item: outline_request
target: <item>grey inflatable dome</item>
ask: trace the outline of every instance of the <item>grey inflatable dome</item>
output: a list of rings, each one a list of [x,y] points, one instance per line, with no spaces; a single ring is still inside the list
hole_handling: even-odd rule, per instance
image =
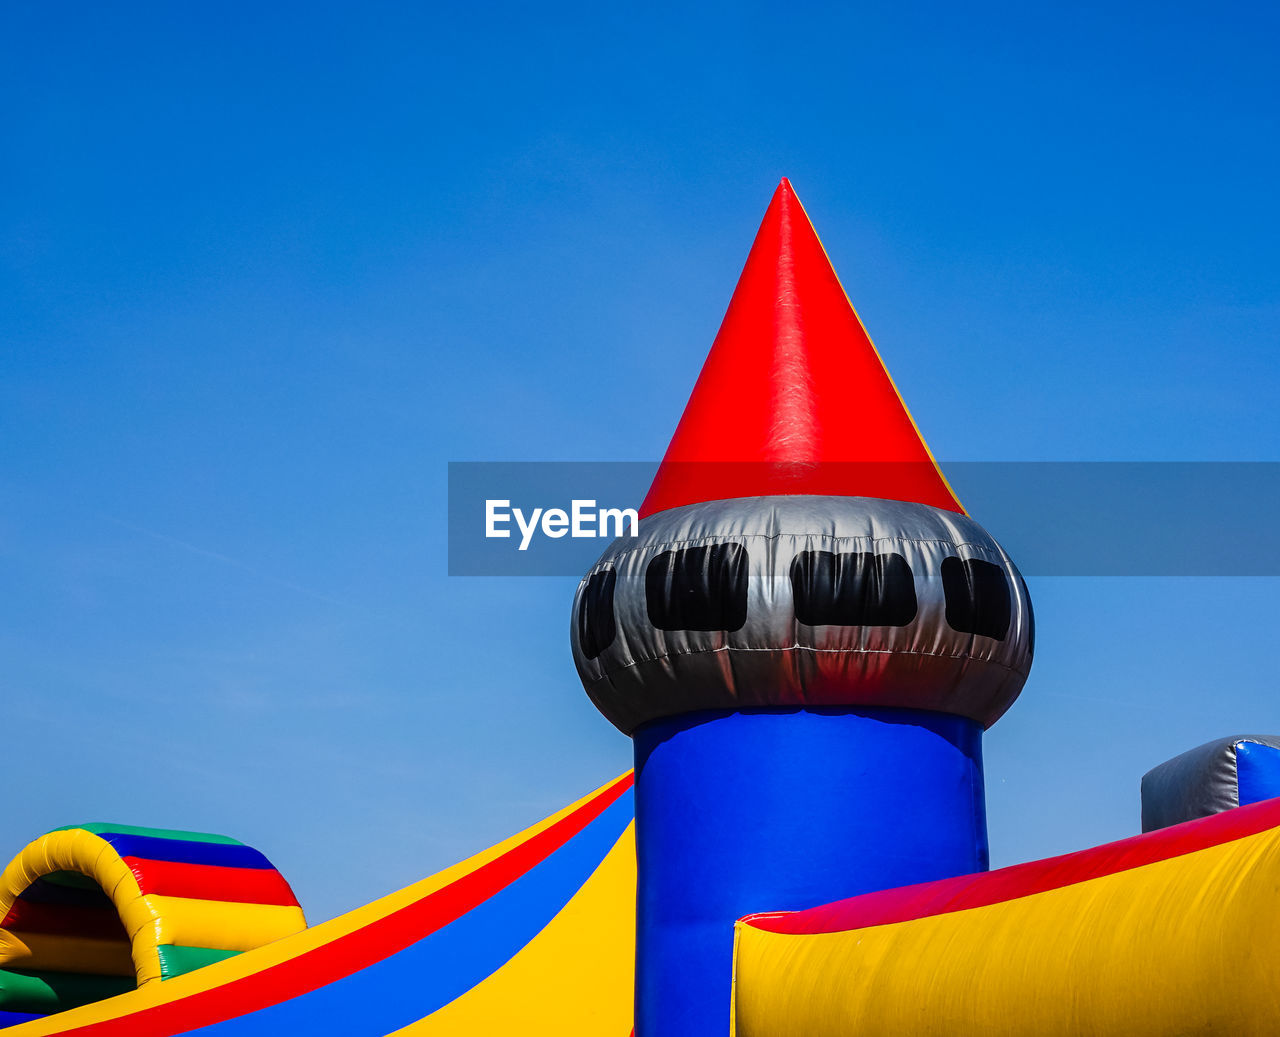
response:
[[[625,734],[656,718],[705,709],[767,707],[888,706],[955,713],[990,727],[1014,702],[1029,674],[1034,644],[1034,619],[1025,583],[1007,554],[980,525],[963,515],[925,505],[860,497],[774,496],[706,502],[659,512],[640,521],[637,537],[616,539],[578,585],[571,634],[574,660],[587,692],[599,709]]]

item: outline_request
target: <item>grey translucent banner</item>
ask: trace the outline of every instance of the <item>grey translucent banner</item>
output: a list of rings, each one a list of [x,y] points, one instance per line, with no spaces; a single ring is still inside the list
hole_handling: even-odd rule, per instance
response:
[[[953,462],[940,465],[965,510],[997,538],[1027,576],[1279,576],[1280,567],[1280,462]],[[581,576],[619,531],[626,536],[659,464],[655,462],[454,462],[449,464],[448,571],[453,576]],[[913,465],[682,465],[681,480],[686,486],[767,485],[780,494],[790,486],[856,487],[914,482]]]

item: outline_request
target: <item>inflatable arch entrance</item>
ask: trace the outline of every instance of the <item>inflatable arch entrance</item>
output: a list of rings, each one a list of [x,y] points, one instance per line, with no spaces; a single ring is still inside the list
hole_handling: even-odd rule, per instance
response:
[[[35,1015],[59,1011],[180,975],[305,929],[305,917],[288,883],[262,853],[234,839],[218,835],[108,824],[88,824],[51,831],[23,848],[0,877],[0,1010]]]

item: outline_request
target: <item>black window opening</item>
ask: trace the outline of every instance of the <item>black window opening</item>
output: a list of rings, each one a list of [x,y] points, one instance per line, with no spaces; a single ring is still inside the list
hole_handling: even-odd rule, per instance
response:
[[[796,618],[800,623],[809,625],[878,626],[905,626],[912,622],[918,611],[913,573],[905,557],[897,553],[803,551],[794,558],[790,572]]]
[[[648,564],[645,577],[646,602],[649,621],[655,628],[667,631],[736,631],[746,624],[748,597],[748,555],[744,546],[734,542],[662,552]]]
[[[955,631],[1004,640],[1007,635],[1011,620],[1012,603],[1009,583],[1003,567],[986,561],[948,557],[942,561],[941,572],[946,603],[946,621]]]
[[[581,599],[578,616],[578,636],[582,650],[587,659],[595,659],[612,644],[616,636],[616,624],[613,606],[616,572],[613,568],[607,568],[592,574],[589,578]]]

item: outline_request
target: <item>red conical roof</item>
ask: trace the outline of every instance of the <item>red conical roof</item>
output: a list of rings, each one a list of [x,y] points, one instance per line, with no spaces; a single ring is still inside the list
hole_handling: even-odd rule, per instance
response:
[[[640,510],[641,516],[695,502],[777,494],[823,494],[873,497],[917,502],[964,513],[939,469],[843,289],[801,204],[785,178],[773,196],[719,331],[661,465]]]

